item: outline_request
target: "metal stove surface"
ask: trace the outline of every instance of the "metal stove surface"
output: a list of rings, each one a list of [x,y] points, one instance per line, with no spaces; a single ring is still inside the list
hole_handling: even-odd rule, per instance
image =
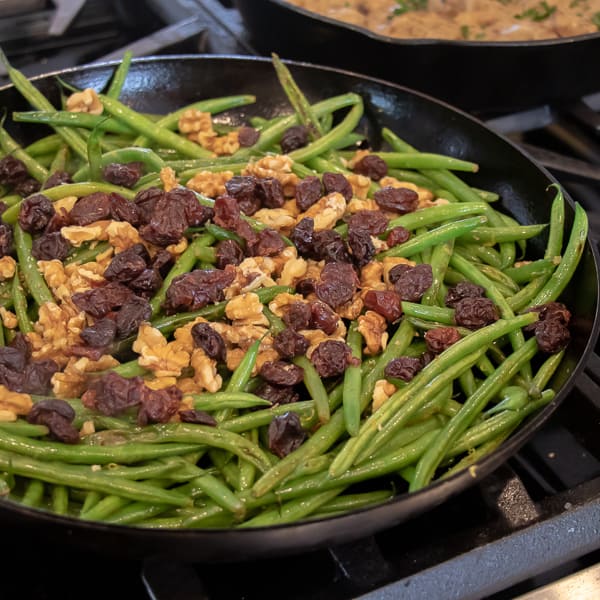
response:
[[[10,554],[2,564],[11,575],[3,582],[2,597],[27,597],[42,600],[123,597],[133,600],[162,599],[269,600],[277,598],[345,600],[358,597],[368,600],[446,598],[503,600],[536,590],[568,575],[575,575],[600,562],[600,392],[600,346],[569,396],[545,427],[517,455],[481,483],[417,519],[355,543],[291,557],[231,565],[188,565],[158,561],[125,561],[54,545],[52,540],[33,538],[10,540]],[[30,75],[77,64],[119,57],[127,46],[138,56],[174,52],[253,54],[238,14],[227,0],[146,0],[148,22],[126,23],[119,10],[130,3],[115,2],[112,18],[106,20],[106,9],[94,14],[100,3],[89,0],[63,36],[37,36],[38,44],[21,51],[2,37],[3,24],[0,18],[0,43],[18,67]],[[593,240],[600,241],[600,77],[598,93],[569,106],[540,106],[519,114],[476,115],[521,145],[555,174],[564,187],[588,209]],[[77,44],[77,34],[90,15],[101,16],[93,28],[102,43]],[[41,27],[39,15],[29,19],[33,29]],[[43,19],[50,20],[53,3],[49,3]]]

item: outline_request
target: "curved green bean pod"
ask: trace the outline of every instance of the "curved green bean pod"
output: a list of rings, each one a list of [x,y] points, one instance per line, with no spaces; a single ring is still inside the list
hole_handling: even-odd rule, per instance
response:
[[[107,152],[98,157],[97,163],[101,168],[113,163],[143,162],[148,172],[159,172],[165,165],[164,161],[150,149],[144,148],[127,147]],[[72,179],[74,183],[78,183],[86,181],[92,178],[91,171],[91,161],[90,166],[86,165],[80,169],[73,175]]]
[[[112,98],[118,99],[128,73],[133,55],[130,50],[125,50],[120,63],[115,70],[112,80],[108,89],[105,94]]]
[[[47,302],[54,302],[54,298],[37,266],[36,259],[31,255],[32,243],[31,235],[23,230],[17,222],[14,228],[14,236],[15,246],[22,275],[25,283],[29,292],[39,306]]]
[[[381,237],[386,237],[394,227],[401,226],[411,230],[421,227],[427,226],[471,215],[483,214],[486,209],[486,205],[482,201],[474,202],[456,203],[425,208],[397,217],[389,221],[386,231]]]
[[[331,417],[330,412],[327,392],[321,379],[311,361],[304,356],[298,356],[293,359],[294,364],[302,368],[304,372],[304,384],[315,404],[320,423],[323,424],[327,423]]]
[[[12,112],[13,121],[43,124],[54,126],[61,126],[92,129],[98,127],[104,131],[118,134],[131,135],[136,133],[133,129],[112,117],[108,118],[105,116],[88,113],[63,111],[29,111],[25,112]],[[43,149],[52,147],[47,141],[48,146],[43,145]],[[37,146],[32,145],[34,149],[34,153],[37,152]]]
[[[360,405],[361,371],[360,366],[356,365],[349,365],[344,373],[343,394],[343,402],[345,422],[348,433],[352,436],[356,435],[359,429],[361,416]],[[358,361],[362,361],[362,336],[358,329],[358,324],[355,320],[349,328],[347,338],[347,343],[351,350],[353,358]]]
[[[549,225],[546,224],[538,224],[534,225],[523,225],[516,227],[478,227],[463,235],[462,239],[466,242],[489,245],[493,245],[503,242],[511,242],[529,239],[541,234],[544,229]]]

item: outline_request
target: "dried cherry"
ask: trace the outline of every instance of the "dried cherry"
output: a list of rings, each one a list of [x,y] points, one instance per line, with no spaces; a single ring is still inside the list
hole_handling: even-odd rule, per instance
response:
[[[454,287],[449,288],[444,301],[446,306],[454,308],[458,302],[464,298],[469,297],[475,298],[484,296],[485,292],[485,288],[467,281],[458,282]]]
[[[411,381],[414,377],[423,367],[422,361],[418,358],[405,356],[401,356],[390,361],[386,366],[384,370],[384,376],[389,379],[399,379],[406,382]]]
[[[388,186],[379,189],[375,192],[374,197],[375,202],[383,209],[389,211],[404,214],[415,211],[418,207],[419,200],[417,192],[408,188],[399,188]]]
[[[56,212],[52,203],[47,197],[42,194],[37,194],[23,200],[19,212],[18,218],[19,224],[23,230],[32,233],[38,233],[44,230]]]
[[[320,179],[316,176],[308,176],[299,181],[296,186],[295,191],[296,204],[301,212],[305,212],[322,197],[322,187]]]
[[[393,322],[398,320],[402,314],[401,301],[399,294],[390,290],[369,290],[364,296],[364,305],[366,309],[375,311],[382,316],[389,322]]]
[[[112,202],[109,194],[102,192],[96,192],[79,198],[69,213],[70,222],[74,225],[83,226],[89,225],[97,221],[110,219],[111,215],[111,208]]]
[[[224,362],[226,358],[226,345],[221,335],[207,323],[202,322],[194,325],[191,331],[192,336],[195,346],[201,348],[209,358]]]
[[[353,198],[353,190],[351,185],[347,178],[343,174],[339,173],[325,172],[322,177],[322,183],[326,194],[337,192],[341,194],[348,203]]]
[[[491,299],[480,297],[466,297],[459,300],[455,305],[455,321],[457,325],[463,326],[473,330],[486,326],[498,320],[500,315],[496,306]]]
[[[388,167],[384,160],[375,154],[368,154],[361,159],[354,165],[353,170],[356,173],[368,177],[374,181],[378,181],[387,175],[388,171]]]
[[[302,382],[304,375],[304,370],[293,363],[289,363],[281,360],[276,361],[266,361],[261,367],[259,373],[264,380],[273,385],[280,386],[292,386]]]
[[[313,352],[310,359],[319,375],[324,378],[342,375],[352,360],[351,350],[348,345],[341,341],[333,340],[327,340],[320,343]]]
[[[309,345],[308,339],[291,328],[286,328],[275,336],[273,340],[273,347],[283,359],[291,359],[297,356],[304,355],[308,349]]]
[[[427,331],[424,336],[427,348],[431,352],[438,354],[442,352],[461,339],[461,335],[457,329],[453,327],[439,327]]]
[[[105,166],[102,171],[103,177],[104,179],[112,184],[128,188],[132,188],[138,181],[142,175],[143,169],[143,163],[139,162],[132,162],[128,163],[111,163]]]
[[[293,126],[285,130],[280,140],[281,149],[284,154],[286,154],[292,151],[305,146],[309,143],[308,129],[302,125],[299,125]]]
[[[418,302],[425,292],[433,284],[433,277],[431,265],[427,264],[419,264],[401,274],[394,284],[394,289],[400,296],[401,300],[412,302]]]
[[[71,249],[69,242],[63,237],[59,231],[50,233],[46,233],[33,240],[31,254],[38,260],[54,260],[52,259],[64,260],[68,255]]]
[[[274,417],[268,428],[268,441],[269,449],[280,458],[283,458],[295,450],[300,446],[307,436],[301,425],[300,419],[296,413],[292,412],[288,412],[283,415]]]

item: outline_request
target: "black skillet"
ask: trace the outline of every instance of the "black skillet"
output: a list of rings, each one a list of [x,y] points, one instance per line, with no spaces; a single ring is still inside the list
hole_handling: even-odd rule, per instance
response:
[[[581,263],[564,297],[574,315],[571,344],[552,384],[560,390],[553,402],[523,425],[511,439],[473,469],[463,472],[413,495],[403,494],[380,506],[339,517],[275,527],[250,530],[202,530],[168,531],[112,526],[58,516],[5,501],[0,502],[0,516],[4,535],[38,536],[118,556],[145,557],[161,554],[191,561],[235,561],[298,552],[357,539],[400,523],[428,510],[475,483],[503,463],[541,427],[568,393],[598,336],[598,273],[596,255],[588,242]],[[292,68],[299,84],[311,101],[352,90],[364,96],[366,110],[363,128],[377,145],[379,127],[388,126],[421,150],[445,153],[479,162],[481,170],[469,179],[478,186],[498,192],[502,197],[502,206],[522,223],[548,222],[551,192],[545,190],[554,180],[548,173],[535,165],[522,151],[469,116],[435,100],[383,81],[363,78],[352,73],[294,63]],[[231,115],[236,122],[252,114],[270,117],[290,110],[269,61],[261,59],[178,56],[135,60],[122,93],[123,100],[140,111],[164,112],[202,98],[239,93],[256,93],[257,105]],[[114,64],[69,69],[60,73],[61,77],[75,86],[102,89],[113,72]],[[0,89],[0,106],[9,110],[26,109],[26,104],[13,88]],[[54,77],[50,75],[35,79],[36,84],[53,102],[58,103],[58,90]],[[12,134],[25,141],[40,135],[40,130],[19,125]],[[531,244],[534,255],[543,253],[544,239]],[[567,228],[573,216],[572,201],[568,199]]]
[[[383,36],[354,25],[332,19],[290,4],[284,0],[235,0],[251,37],[251,42],[257,50],[267,55],[274,51],[288,58],[348,69],[370,76],[379,77],[433,95],[463,109],[488,115],[497,111],[518,110],[550,102],[568,101],[589,93],[600,91],[600,82],[593,58],[600,52],[600,33],[551,40],[503,42],[454,41],[435,39],[402,39]]]

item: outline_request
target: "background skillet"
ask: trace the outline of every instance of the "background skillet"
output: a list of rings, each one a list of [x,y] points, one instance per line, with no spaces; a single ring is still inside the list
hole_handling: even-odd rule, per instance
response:
[[[475,478],[467,471],[412,495],[402,495],[381,506],[340,517],[267,529],[162,531],[110,526],[60,517],[8,503],[0,504],[0,514],[5,528],[34,528],[62,541],[115,555],[144,556],[163,554],[198,561],[231,561],[292,552],[349,541],[392,526],[438,505],[498,467],[539,429],[567,394],[574,379],[581,369],[598,335],[598,274],[596,257],[589,243],[566,299],[574,315],[572,342],[554,384],[562,387],[554,402],[523,426],[510,441],[478,465]],[[363,124],[376,144],[376,132],[383,125],[396,130],[419,149],[447,153],[462,158],[474,158],[481,165],[481,172],[469,181],[502,194],[504,207],[523,223],[544,222],[548,220],[550,191],[544,201],[544,189],[554,180],[514,146],[472,118],[437,101],[398,86],[344,72],[307,65],[294,65],[293,70],[299,84],[311,100],[346,91],[355,91],[365,97],[367,121]],[[180,56],[134,61],[122,95],[123,100],[141,111],[164,112],[203,97],[254,92],[258,97],[257,105],[246,111],[268,117],[290,111],[269,60]],[[114,64],[71,69],[60,74],[75,86],[102,88],[111,75]],[[13,88],[0,89],[0,103],[10,110],[25,109],[25,103]],[[58,90],[52,75],[36,79],[36,84],[56,103]],[[12,132],[24,141],[39,130],[22,126]],[[571,224],[572,204],[569,200],[567,227]]]

